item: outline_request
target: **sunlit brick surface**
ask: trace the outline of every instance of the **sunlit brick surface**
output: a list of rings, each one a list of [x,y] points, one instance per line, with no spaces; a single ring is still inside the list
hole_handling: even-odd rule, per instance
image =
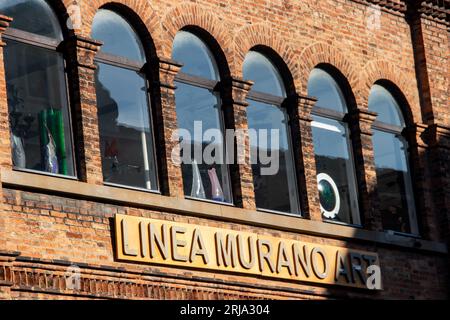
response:
[[[155,133],[161,191],[164,197],[178,199],[184,198],[181,169],[171,163],[170,154],[174,144],[170,138],[176,127],[175,89],[174,80],[181,66],[170,60],[173,37],[182,28],[197,30],[218,54],[219,62],[229,71],[224,83],[231,95],[223,101],[227,128],[246,128],[245,100],[251,84],[242,78],[242,66],[246,53],[253,48],[264,48],[290,80],[288,91],[298,98],[298,109],[293,111],[292,123],[301,202],[305,219],[321,221],[311,131],[311,101],[306,98],[308,77],[313,68],[321,64],[330,64],[342,73],[354,97],[349,113],[359,192],[363,230],[383,233],[378,205],[371,128],[375,116],[367,110],[370,89],[377,80],[387,80],[401,91],[408,105],[407,129],[421,238],[435,243],[447,244],[450,236],[450,92],[449,28],[438,6],[429,6],[435,2],[448,9],[448,1],[424,1],[422,6],[408,7],[406,1],[326,0],[200,0],[196,1],[166,0],[117,0],[112,4],[106,0],[51,0],[62,22],[67,19],[69,6],[79,6],[81,14],[81,24],[77,30],[66,30],[67,70],[78,166],[78,177],[81,182],[93,185],[103,185],[99,145],[93,60],[101,44],[90,38],[91,23],[97,10],[104,6],[122,13],[140,34],[148,53],[150,79],[155,111]],[[357,297],[361,298],[448,299],[449,285],[448,254],[425,250],[412,244],[413,240],[404,237],[405,245],[387,244],[329,236],[315,236],[310,232],[278,230],[274,216],[272,227],[265,227],[161,209],[151,209],[152,203],[144,208],[132,201],[128,204],[96,199],[94,194],[89,197],[59,194],[57,190],[37,189],[3,182],[4,170],[10,172],[12,167],[2,41],[0,41],[0,154],[2,203],[0,217],[0,299],[39,299],[116,298],[141,299],[317,299]],[[278,281],[243,275],[208,272],[182,268],[122,263],[115,259],[113,219],[116,213],[246,231],[266,235],[377,252],[380,258],[384,287],[383,291],[355,290],[333,286],[314,286],[292,281]],[[234,202],[239,209],[256,210],[251,168],[246,164],[231,167]],[[75,291],[67,287],[67,267],[77,265],[81,271],[80,285]],[[10,20],[0,15],[0,36]]]

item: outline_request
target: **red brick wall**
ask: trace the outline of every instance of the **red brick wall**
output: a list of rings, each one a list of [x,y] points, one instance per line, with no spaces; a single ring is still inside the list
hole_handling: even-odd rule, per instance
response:
[[[151,78],[159,101],[155,102],[159,160],[163,194],[168,197],[183,198],[181,172],[169,159],[172,146],[168,140],[176,125],[173,80],[180,67],[170,60],[173,37],[182,28],[199,28],[208,34],[212,48],[219,49],[218,62],[228,67],[230,96],[225,102],[231,111],[227,120],[230,127],[245,127],[245,97],[250,84],[242,81],[242,66],[246,53],[254,47],[265,47],[285,75],[289,91],[295,92],[298,108],[294,113],[297,123],[296,151],[298,156],[299,185],[303,185],[302,202],[306,218],[320,220],[309,124],[311,101],[306,98],[309,73],[317,64],[329,64],[341,73],[355,100],[351,113],[357,171],[362,202],[361,211],[365,229],[382,232],[381,219],[377,210],[376,182],[370,127],[375,117],[366,109],[370,88],[377,80],[389,80],[403,94],[409,111],[407,118],[419,216],[423,238],[448,243],[450,226],[450,177],[449,38],[448,26],[434,13],[417,14],[421,8],[407,7],[402,0],[386,1],[381,11],[379,28],[368,28],[368,21],[374,10],[370,5],[379,1],[351,0],[229,0],[169,1],[119,0],[112,2],[104,0],[55,0],[55,9],[64,22],[69,5],[80,5],[82,22],[81,29],[68,33],[68,60],[72,108],[75,114],[76,149],[79,157],[80,181],[97,185],[102,183],[93,75],[93,58],[99,45],[89,37],[92,21],[97,9],[105,5],[124,14],[141,34],[149,53]],[[306,235],[301,232],[288,232],[178,214],[164,210],[148,210],[135,205],[121,206],[114,202],[55,195],[57,190],[31,190],[27,187],[2,183],[0,189],[3,200],[0,215],[0,298],[173,298],[205,299],[322,298],[364,297],[373,298],[447,298],[449,292],[448,255],[414,248]],[[114,257],[113,217],[116,213],[171,220],[246,231],[317,243],[374,251],[379,254],[383,273],[384,291],[376,292],[310,285],[242,276],[117,262]],[[3,171],[11,168],[7,107],[2,51],[0,47],[0,164]],[[250,170],[244,166],[236,166],[232,173],[236,206],[253,210],[255,205]],[[82,270],[82,286],[78,292],[67,290],[64,278],[69,264],[77,264]]]
[[[375,244],[368,245],[259,228],[172,214],[165,212],[147,210],[42,194],[5,189],[4,193],[6,205],[4,214],[8,214],[10,227],[6,236],[9,250],[22,252],[14,261],[15,283],[24,290],[29,287],[41,285],[45,282],[32,274],[37,273],[51,279],[50,287],[68,295],[63,279],[70,264],[78,265],[81,269],[83,279],[87,278],[93,282],[112,282],[114,286],[120,284],[120,277],[129,278],[131,283],[155,290],[160,286],[167,287],[165,295],[181,298],[169,292],[180,286],[183,290],[192,291],[194,286],[198,291],[201,298],[210,291],[214,294],[225,294],[229,289],[235,292],[229,297],[256,298],[291,298],[350,297],[418,299],[429,298],[442,298],[446,296],[447,285],[445,281],[447,270],[446,261],[442,256],[391,248],[380,247]],[[354,291],[345,288],[312,286],[266,279],[262,285],[260,278],[244,277],[226,274],[215,274],[213,279],[210,272],[169,267],[128,264],[114,261],[114,240],[112,236],[113,217],[117,213],[159,219],[170,219],[171,221],[253,232],[263,235],[274,236],[321,244],[325,244],[372,251],[379,253],[383,275],[384,290],[380,292],[362,291]],[[83,284],[82,293],[107,298],[113,289],[96,288],[97,284],[87,287]],[[116,297],[129,294],[121,291],[114,293]],[[135,297],[147,297],[142,293],[135,293]],[[147,276],[141,277],[135,274],[142,272]],[[133,289],[121,288],[126,291]],[[193,297],[191,292],[187,297]]]

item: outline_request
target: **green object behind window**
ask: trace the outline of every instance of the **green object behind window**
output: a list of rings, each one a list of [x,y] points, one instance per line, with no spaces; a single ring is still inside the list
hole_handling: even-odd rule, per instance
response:
[[[68,173],[67,163],[66,148],[64,130],[64,125],[63,118],[61,110],[49,108],[49,109],[41,111],[39,114],[40,140],[41,142],[41,150],[44,150],[44,148],[49,142],[47,133],[45,128],[47,127],[55,142],[59,168],[59,174],[67,175]],[[44,155],[42,155],[42,159],[44,159]]]

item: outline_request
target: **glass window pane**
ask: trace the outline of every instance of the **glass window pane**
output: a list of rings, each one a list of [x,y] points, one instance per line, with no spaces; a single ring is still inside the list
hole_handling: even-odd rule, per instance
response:
[[[383,87],[379,85],[373,85],[369,98],[369,110],[373,111],[378,113],[377,121],[385,123],[404,127],[404,120],[399,106],[394,98],[388,90]]]
[[[75,176],[74,167],[71,132],[63,57],[58,53],[13,41],[8,41],[5,50],[5,66],[11,134],[14,167],[43,171],[71,176]]]
[[[252,152],[252,164],[256,202],[257,208],[289,213],[299,214],[300,210],[297,196],[296,177],[293,157],[289,134],[288,119],[284,110],[276,106],[254,101],[250,101],[250,105],[247,109],[248,126],[250,130],[255,130],[257,136],[250,134],[250,141]],[[275,174],[262,171],[271,168],[279,167]],[[274,139],[279,145],[272,144],[272,136],[276,131],[279,136],[278,140],[275,134]],[[273,161],[262,161],[261,155],[270,157]],[[273,153],[267,153],[272,149],[279,152],[279,156]],[[267,132],[267,139],[263,134],[263,132]]]
[[[138,73],[133,71],[99,63],[96,75],[96,85],[100,136],[103,172],[105,182],[156,190],[158,189],[151,123],[150,119],[149,104],[146,79]],[[126,83],[126,90],[123,89]]]
[[[262,54],[252,51],[250,51],[247,55],[244,62],[243,72],[244,79],[253,81],[252,91],[256,91],[277,96],[284,97],[286,96],[286,94],[282,79],[278,71],[271,61]]]
[[[104,42],[101,48],[101,52],[127,58],[134,61],[145,62],[145,54],[137,34],[125,19],[113,11],[103,9],[98,11],[95,16],[92,28],[92,38]]]
[[[187,159],[182,165],[182,169],[185,195],[193,197],[231,203],[231,190],[226,162],[223,156],[225,147],[222,134],[223,132],[220,106],[221,106],[219,97],[209,90],[190,85],[177,82],[176,101],[178,128],[189,132],[189,135],[182,135],[183,158]],[[210,129],[215,130],[215,134],[211,131],[211,137],[203,136]],[[211,155],[210,161],[204,156]],[[217,176],[218,182],[214,176]],[[193,162],[194,158],[196,163]]]
[[[11,23],[10,27],[39,35],[63,40],[62,34],[58,20],[52,9],[45,0],[0,0],[0,13],[7,16],[14,18],[13,22]]]
[[[354,174],[354,166],[351,155],[348,141],[348,130],[345,124],[338,121],[321,117],[313,116],[312,129],[317,170],[318,178],[320,202],[323,214],[325,218],[347,223],[357,223],[360,221],[353,221],[352,217],[357,216],[358,210],[356,181]]]
[[[319,107],[329,109],[340,112],[346,113],[347,109],[344,97],[338,85],[331,75],[324,71],[316,68],[317,69],[312,70],[308,83],[308,95],[317,98],[318,100],[316,104]]]
[[[185,31],[179,31],[175,37],[173,47],[172,56],[174,60],[183,64],[181,72],[212,80],[219,80],[219,73],[212,54],[209,49],[203,41],[193,34]]]
[[[380,208],[382,215],[384,229],[408,233],[411,232],[410,223],[410,215],[414,215],[414,203],[411,180],[408,170],[407,157],[407,146],[405,141],[400,137],[390,133],[374,130],[373,140],[378,187],[378,192],[380,199]]]

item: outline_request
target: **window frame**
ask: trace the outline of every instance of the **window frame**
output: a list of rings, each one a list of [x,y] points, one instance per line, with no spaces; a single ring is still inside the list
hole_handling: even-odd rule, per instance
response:
[[[298,209],[298,213],[291,212],[287,212],[256,207],[257,211],[300,218],[304,218],[304,214],[301,203],[299,191],[300,191],[298,180],[297,163],[296,155],[294,153],[293,133],[292,122],[292,118],[289,112],[289,106],[292,100],[288,97],[282,97],[254,90],[250,90],[247,95],[246,99],[249,100],[273,106],[278,108],[285,114],[286,118],[287,140],[290,152],[289,152],[292,164],[293,164],[293,177],[295,190],[294,199]],[[256,52],[265,56],[270,62],[270,59],[260,52],[256,51]],[[286,89],[283,88],[287,95]]]
[[[356,212],[350,213],[352,221],[350,222],[337,221],[328,218],[322,217],[322,221],[329,223],[333,223],[351,226],[362,227],[362,222],[360,208],[360,191],[358,187],[358,182],[356,172],[356,166],[355,155],[354,151],[351,137],[352,133],[350,128],[347,114],[318,107],[314,107],[312,111],[312,116],[320,117],[336,121],[345,127],[346,130],[345,137],[347,144],[347,148],[349,155],[349,159],[351,163],[351,168],[347,169],[347,177],[351,179],[355,182],[349,184],[350,197],[353,192],[356,196]],[[321,110],[314,110],[314,108],[321,109]],[[348,175],[350,172],[350,178]],[[350,207],[354,207],[351,204]]]
[[[181,31],[189,33],[196,37],[203,42],[211,54],[211,59],[215,66],[216,72],[218,76],[219,80],[214,80],[195,75],[190,74],[179,71],[175,77],[174,81],[187,85],[208,90],[216,94],[219,106],[219,128],[224,138],[223,147],[224,155],[226,155],[227,150],[226,127],[224,108],[224,102],[223,104],[225,93],[223,87],[223,78],[215,56],[207,42],[203,38],[192,31],[182,29]],[[228,206],[234,206],[235,204],[233,185],[231,178],[231,169],[229,164],[226,162],[222,165],[226,167],[226,174],[229,192],[229,201],[225,201],[223,202],[210,199],[204,199],[193,197],[189,195],[185,195],[184,198],[196,201],[206,202]]]
[[[78,174],[78,166],[77,162],[78,157],[75,146],[75,132],[73,124],[72,113],[73,111],[71,105],[72,98],[68,73],[67,58],[67,53],[64,46],[67,41],[62,33],[63,38],[61,40],[36,34],[10,27],[6,29],[2,37],[6,41],[13,41],[25,45],[54,52],[59,55],[63,62],[63,66],[65,94],[68,118],[68,129],[70,133],[70,144],[72,156],[73,175],[67,175],[52,173],[40,170],[21,168],[12,165],[13,170],[36,174],[56,177],[65,179],[74,180],[79,179]],[[60,23],[55,11],[53,13],[59,24]],[[9,121],[9,106],[8,104],[8,123]]]
[[[152,156],[155,166],[155,180],[157,183],[156,189],[149,189],[142,187],[138,187],[124,184],[107,182],[103,180],[102,185],[120,188],[147,192],[157,194],[161,194],[160,167],[156,147],[155,124],[153,110],[155,104],[153,94],[153,81],[148,80],[152,78],[149,74],[150,64],[148,55],[143,47],[145,61],[132,60],[126,57],[116,55],[102,52],[101,48],[94,58],[94,64],[105,64],[116,68],[125,69],[129,71],[133,71],[143,76],[144,76],[146,87],[146,96],[149,119],[149,123],[151,127],[152,147],[153,145]],[[121,17],[127,23],[137,36],[142,46],[143,46],[142,39],[131,23],[122,14],[110,9],[103,9]]]
[[[336,221],[322,216],[322,221],[329,223],[358,227],[362,227],[361,206],[360,200],[361,192],[358,183],[355,152],[352,139],[351,120],[350,113],[348,107],[348,103],[341,86],[330,71],[319,67],[314,68],[327,73],[335,82],[338,89],[342,95],[344,105],[346,109],[346,112],[338,111],[323,107],[316,104],[312,109],[311,114],[314,116],[325,118],[336,121],[345,127],[346,131],[345,137],[348,149],[349,159],[351,163],[351,170],[347,169],[347,178],[351,179],[354,183],[349,183],[350,198],[353,192],[356,198],[356,208],[354,208],[357,212],[350,212],[351,222]],[[352,208],[353,204],[350,204],[350,208]]]
[[[106,53],[99,51],[93,61],[96,62],[110,65],[115,67],[127,69],[133,71],[144,74],[147,80],[146,68],[147,62],[142,62],[131,60],[127,58]]]
[[[382,229],[388,232],[392,232],[395,234],[410,236],[415,237],[420,237],[420,231],[416,207],[416,194],[414,189],[412,173],[411,168],[412,168],[411,163],[410,143],[404,133],[407,129],[406,125],[405,123],[405,127],[385,123],[381,121],[374,121],[372,125],[372,130],[386,133],[391,134],[400,139],[407,147],[405,150],[400,150],[405,154],[406,160],[407,178],[404,177],[405,183],[405,192],[410,194],[412,196],[406,197],[406,201],[408,206],[408,210],[409,224],[410,232],[404,232],[388,229]],[[391,94],[392,94],[386,87],[385,89]],[[400,113],[402,117],[403,117],[403,113]]]

